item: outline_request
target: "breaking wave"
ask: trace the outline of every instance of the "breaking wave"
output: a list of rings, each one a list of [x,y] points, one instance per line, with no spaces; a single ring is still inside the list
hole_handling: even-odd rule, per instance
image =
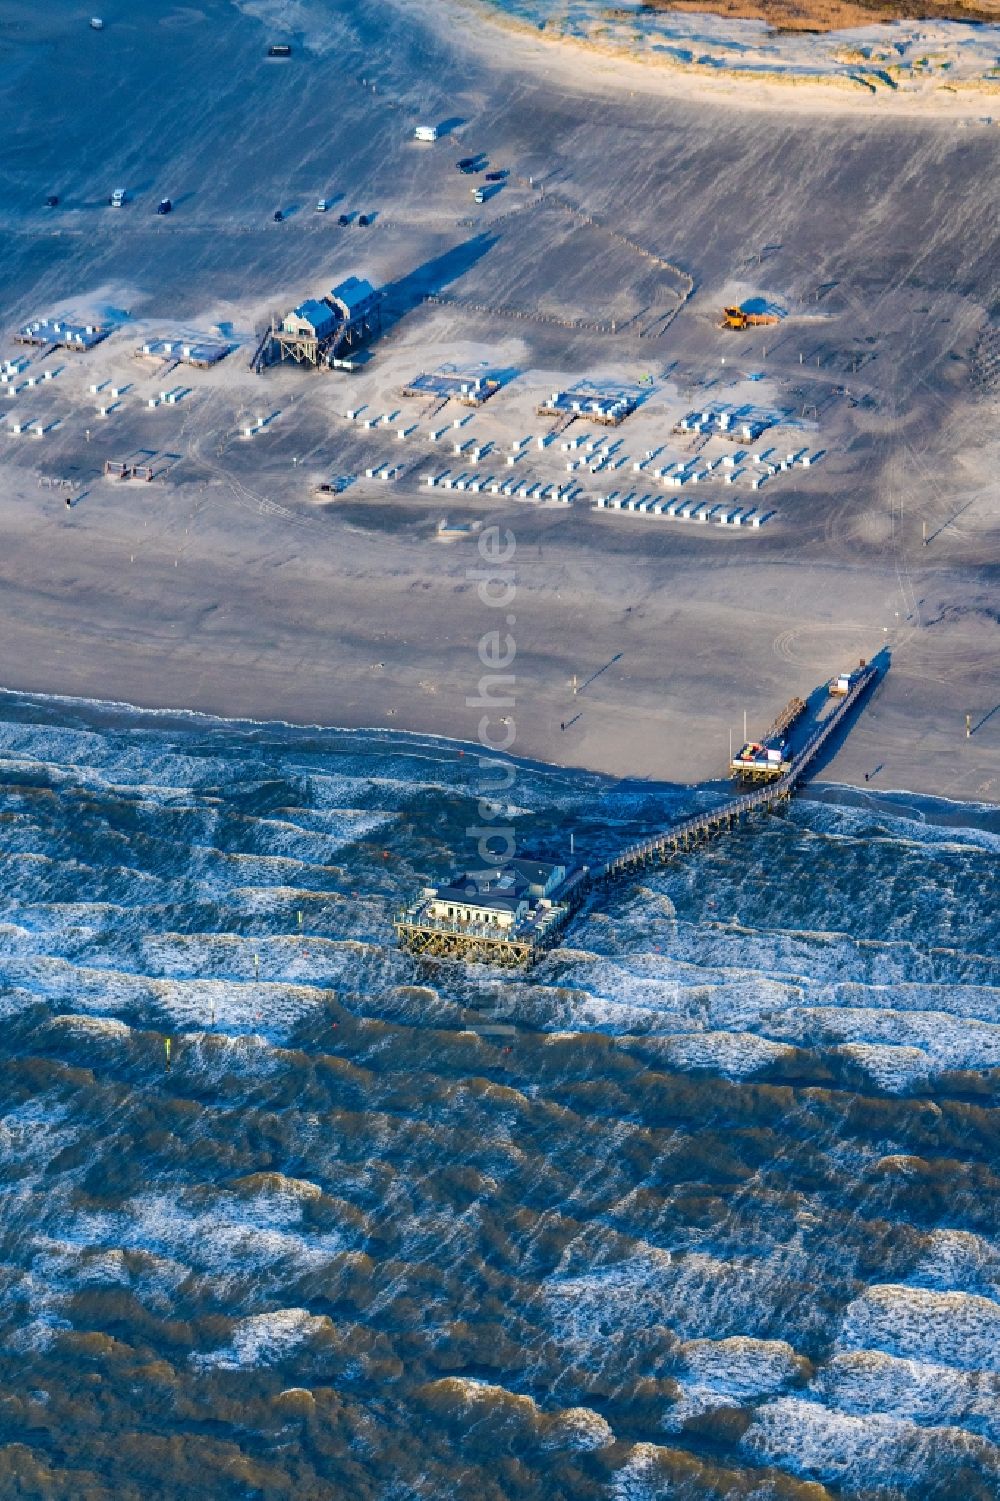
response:
[[[591,1497],[619,1501],[736,1496],[991,1498],[1000,1486],[1000,1256],[995,1122],[1000,1075],[1000,916],[995,899],[996,813],[898,798],[871,809],[832,788],[623,887],[583,910],[560,946],[527,976],[415,962],[393,944],[397,905],[459,854],[479,793],[473,759],[445,741],[221,722],[6,695],[0,720],[0,1004],[4,1094],[0,1107],[0,1484],[61,1496],[313,1494],[341,1498]],[[527,766],[518,771],[518,831],[526,852],[575,848],[587,860],[702,795]]]

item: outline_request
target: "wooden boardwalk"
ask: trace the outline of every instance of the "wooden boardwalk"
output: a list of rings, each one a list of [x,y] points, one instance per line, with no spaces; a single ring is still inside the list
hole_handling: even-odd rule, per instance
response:
[[[528,968],[557,940],[590,892],[648,866],[664,864],[668,859],[730,828],[748,814],[768,810],[791,797],[795,789],[824,746],[838,730],[881,673],[874,663],[861,670],[847,693],[814,729],[782,776],[678,822],[661,831],[625,847],[601,865],[576,869],[556,898],[557,906],[543,923],[526,923],[506,933],[492,925],[475,925],[429,917],[427,900],[419,900],[397,915],[395,926],[399,943],[421,958],[458,959]]]
[[[602,865],[589,871],[589,885],[603,885],[644,866],[664,862],[673,855],[731,827],[748,813],[767,810],[790,798],[797,785],[830,737],[834,734],[879,675],[878,667],[870,664],[860,673],[848,692],[818,726],[795,757],[789,770],[776,780],[681,821],[661,832],[627,846]]]

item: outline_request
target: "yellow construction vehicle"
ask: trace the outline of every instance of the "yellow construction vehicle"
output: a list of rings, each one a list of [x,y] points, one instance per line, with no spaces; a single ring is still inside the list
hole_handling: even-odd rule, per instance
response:
[[[724,307],[724,316],[720,327],[728,329],[741,331],[751,327],[777,324],[781,320],[777,314],[760,312],[748,312],[738,306]]]

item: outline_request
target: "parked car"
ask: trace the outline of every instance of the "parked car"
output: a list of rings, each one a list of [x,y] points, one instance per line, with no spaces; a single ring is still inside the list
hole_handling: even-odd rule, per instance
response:
[[[319,198],[316,203],[315,207],[315,211],[319,213],[327,213],[329,206],[329,201],[325,198]]]
[[[359,214],[357,222],[359,227],[368,227],[372,222],[373,216],[365,214]]]
[[[172,202],[170,198],[162,198],[159,203],[156,211],[158,215],[166,215],[172,212]]]
[[[339,226],[347,226],[350,222],[350,215],[346,213],[340,213],[338,220]]]
[[[284,217],[283,211],[280,209],[274,210],[273,219],[274,222],[282,222]]]
[[[269,58],[290,58],[292,50],[290,44],[273,44],[269,45],[267,54]]]
[[[49,195],[46,199],[46,206],[52,208],[58,207],[60,201],[58,195]]]
[[[125,188],[120,187],[114,189],[109,199],[110,206],[117,208],[122,207],[126,201],[127,197],[127,192]]]

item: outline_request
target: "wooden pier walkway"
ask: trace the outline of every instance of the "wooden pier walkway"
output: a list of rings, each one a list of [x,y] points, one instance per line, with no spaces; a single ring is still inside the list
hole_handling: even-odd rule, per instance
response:
[[[880,675],[878,664],[869,664],[855,676],[846,695],[820,720],[781,776],[627,846],[598,867],[577,867],[555,896],[555,905],[545,909],[539,906],[525,922],[505,930],[495,924],[473,923],[433,916],[427,893],[397,915],[395,926],[400,944],[414,954],[426,958],[459,958],[497,965],[530,966],[554,943],[591,892],[650,865],[666,863],[671,857],[733,826],[746,814],[768,810],[789,798],[822,749]],[[800,713],[795,700],[794,720]]]
[[[589,872],[589,885],[603,885],[644,866],[664,862],[673,855],[733,826],[744,815],[757,811],[766,811],[789,798],[815,758],[879,675],[878,667],[871,663],[860,672],[848,692],[822,721],[793,759],[790,769],[775,780],[671,826],[665,830],[625,847],[609,860]]]

